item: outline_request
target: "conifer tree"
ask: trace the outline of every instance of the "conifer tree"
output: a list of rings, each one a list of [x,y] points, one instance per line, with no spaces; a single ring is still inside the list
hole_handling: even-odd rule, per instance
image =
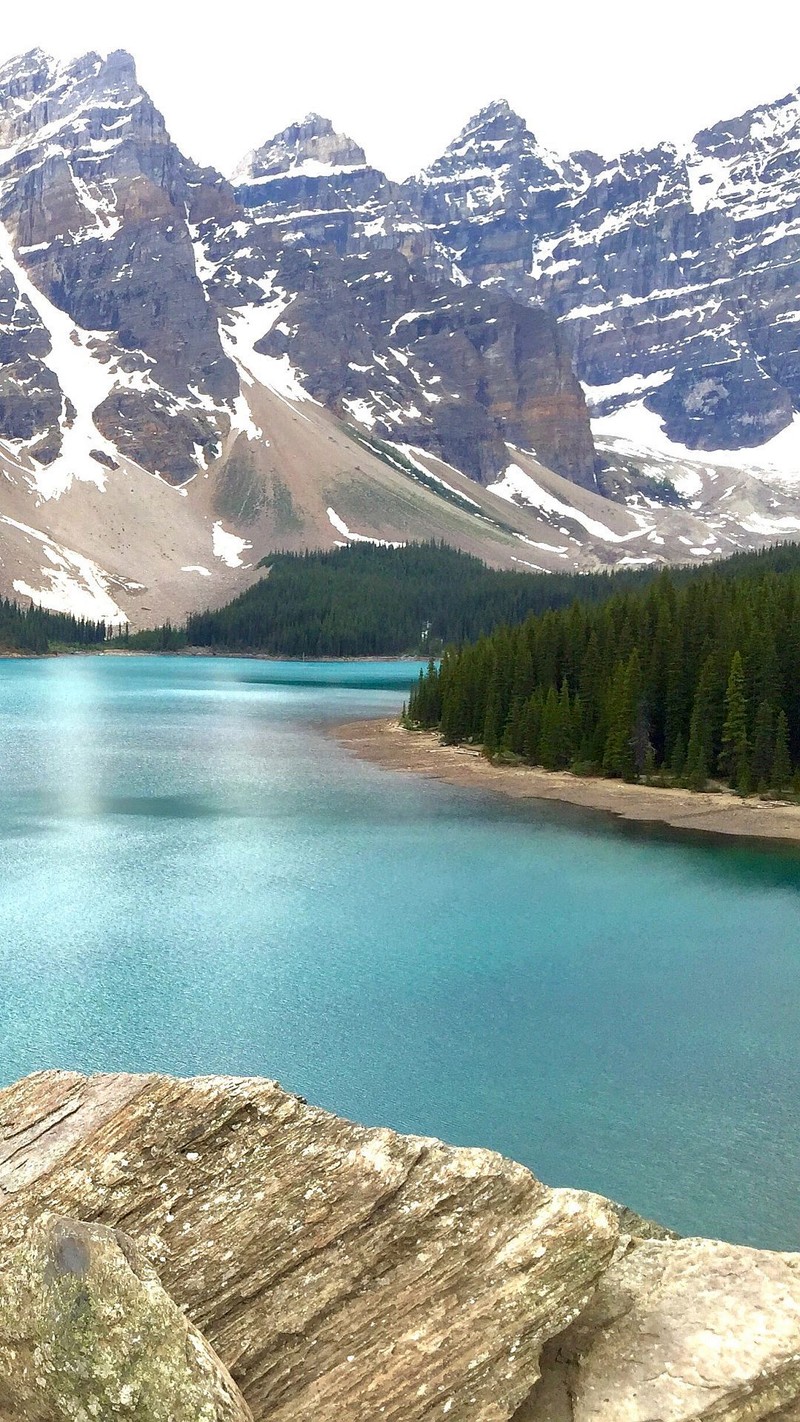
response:
[[[782,709],[778,716],[770,781],[770,789],[778,796],[784,795],[792,780],[792,769],[789,748],[788,721],[785,713]]]
[[[494,685],[490,688],[482,736],[482,743],[486,755],[492,757],[497,751],[501,740],[500,711],[500,698],[498,689]]]
[[[687,786],[695,791],[705,789],[709,775],[712,755],[713,697],[714,665],[712,656],[705,659],[694,699],[684,773],[684,780]]]
[[[543,707],[539,740],[539,762],[545,769],[558,769],[561,738],[560,733],[560,712],[559,699],[554,686],[550,685]]]
[[[686,763],[686,744],[684,740],[683,733],[679,731],[673,747],[670,763],[670,769],[674,777],[679,780],[683,777]]]
[[[568,682],[566,676],[563,681],[559,698],[558,737],[558,762],[559,768],[565,768],[570,765],[574,757],[573,724],[573,711]]]
[[[741,655],[738,650],[733,654],[725,699],[725,716],[722,733],[722,745],[718,763],[720,774],[727,779],[731,786],[746,794],[749,787],[749,777],[747,715],[744,672]]]
[[[540,763],[540,731],[542,719],[543,707],[541,693],[538,689],[528,700],[525,714],[524,727],[524,754],[527,760],[534,764]]]
[[[773,716],[772,707],[768,700],[763,700],[759,706],[754,726],[751,771],[753,786],[762,794],[769,788],[774,756]]]
[[[640,664],[637,649],[633,649],[626,663],[618,662],[612,683],[608,706],[609,727],[603,757],[603,768],[606,774],[631,781],[635,779],[640,768],[637,764],[637,728],[640,699]]]

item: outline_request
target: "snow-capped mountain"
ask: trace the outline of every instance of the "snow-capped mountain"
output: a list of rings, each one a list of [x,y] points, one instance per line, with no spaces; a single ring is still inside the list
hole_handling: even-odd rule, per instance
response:
[[[600,414],[643,401],[660,418],[671,441],[698,451],[756,448],[789,427],[800,404],[800,95],[796,94],[700,133],[683,149],[670,144],[607,161],[591,153],[573,154],[563,161],[546,152],[505,104],[492,106],[471,122],[438,163],[404,187],[408,199],[435,226],[437,242],[471,281],[496,282],[523,299],[540,300],[558,313],[572,334],[577,371]],[[604,430],[628,428],[622,419]]]
[[[247,581],[270,548],[440,537],[505,566],[576,567],[700,558],[800,531],[800,237],[800,133],[797,96],[701,134],[682,151],[672,145],[610,161],[585,152],[561,159],[544,149],[504,102],[483,110],[426,173],[398,185],[371,166],[362,148],[316,114],[284,130],[248,156],[229,182],[181,154],[124,52],[61,65],[37,50],[0,68],[0,592],[138,625],[222,600]]]

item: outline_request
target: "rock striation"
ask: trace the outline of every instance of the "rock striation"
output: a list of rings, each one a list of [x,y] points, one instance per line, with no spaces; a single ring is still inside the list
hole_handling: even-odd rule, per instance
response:
[[[351,245],[354,230],[376,217],[380,222],[399,200],[399,190],[380,171],[369,165],[364,150],[345,135],[335,132],[329,119],[311,113],[302,122],[291,125],[248,156],[234,176],[237,197],[243,208],[257,216],[260,225],[269,228],[276,243],[287,241],[313,248],[331,247],[342,255]]]
[[[45,1071],[0,1093],[0,1403],[17,1422],[59,1422],[77,1417],[75,1397],[96,1399],[85,1414],[199,1422],[301,1419],[478,1419],[490,1422],[644,1422],[657,1416],[668,1422],[739,1422],[794,1417],[800,1406],[800,1266],[797,1259],[703,1241],[679,1241],[609,1202],[584,1192],[548,1189],[522,1167],[491,1153],[357,1126],[311,1107],[270,1082],[213,1077],[179,1081],[157,1076],[96,1076]]]
[[[30,1221],[46,1210],[126,1229],[157,1268],[163,1284],[227,1364],[256,1418],[406,1418],[435,1414],[506,1419],[529,1390],[544,1339],[566,1326],[588,1299],[611,1254],[619,1231],[614,1213],[602,1200],[577,1192],[547,1190],[524,1169],[485,1151],[460,1151],[429,1141],[361,1128],[319,1112],[269,1082],[121,1077],[83,1078],[53,1073],[30,1079],[0,1096],[0,1260],[24,1242]]]

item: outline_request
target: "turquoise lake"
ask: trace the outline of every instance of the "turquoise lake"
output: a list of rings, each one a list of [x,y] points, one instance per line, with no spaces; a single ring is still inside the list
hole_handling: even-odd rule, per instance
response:
[[[686,1233],[703,1233],[767,1247],[800,1249],[800,858],[791,853],[658,836],[550,805],[533,808],[360,763],[319,731],[322,720],[393,713],[417,667],[407,664],[281,664],[238,659],[89,657],[0,662],[0,1081],[45,1067],[268,1075],[323,1106],[364,1121],[495,1148],[520,1160],[549,1182],[597,1189]]]

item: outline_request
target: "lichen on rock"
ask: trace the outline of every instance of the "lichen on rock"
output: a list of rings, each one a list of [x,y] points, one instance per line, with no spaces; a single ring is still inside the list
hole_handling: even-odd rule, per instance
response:
[[[156,1275],[123,1231],[45,1215],[4,1260],[0,1283],[0,1418],[23,1422],[96,1422],[117,1418],[138,1422],[252,1422],[251,1413],[216,1355],[162,1288]]]

